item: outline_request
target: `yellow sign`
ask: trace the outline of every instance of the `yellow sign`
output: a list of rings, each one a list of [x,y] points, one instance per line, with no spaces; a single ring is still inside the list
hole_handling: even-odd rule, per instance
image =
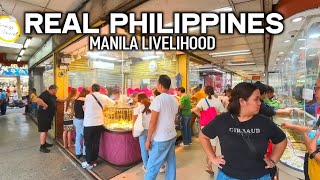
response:
[[[12,16],[0,16],[0,41],[9,42],[15,42],[20,36],[20,27],[16,19]]]

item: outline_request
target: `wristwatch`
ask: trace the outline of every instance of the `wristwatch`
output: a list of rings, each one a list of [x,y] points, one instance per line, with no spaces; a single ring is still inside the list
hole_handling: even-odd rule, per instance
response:
[[[316,154],[320,152],[320,149],[316,149],[314,152],[309,155],[309,158],[312,159],[316,156]]]

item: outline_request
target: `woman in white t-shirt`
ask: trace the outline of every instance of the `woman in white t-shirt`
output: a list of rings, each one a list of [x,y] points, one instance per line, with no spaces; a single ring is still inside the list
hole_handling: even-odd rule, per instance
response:
[[[208,104],[209,102],[210,107],[214,107],[216,110],[218,114],[225,112],[226,112],[226,110],[223,105],[221,101],[217,98],[214,95],[214,90],[212,86],[208,86],[205,88],[205,92],[207,96],[206,98],[201,99],[193,110],[193,112],[199,116],[200,118],[200,112],[203,111],[207,110],[209,108]],[[206,101],[207,99],[208,103]]]
[[[148,160],[148,152],[145,148],[146,139],[147,139],[149,125],[151,118],[151,111],[149,108],[151,103],[149,99],[145,93],[139,93],[137,96],[138,101],[138,105],[134,110],[134,116],[133,121],[135,122],[139,114],[142,113],[142,124],[145,130],[143,132],[139,137],[140,148],[141,150],[141,154],[143,162],[143,169],[146,170],[145,168],[146,168]]]
[[[208,86],[205,88],[205,92],[207,96],[207,97],[200,100],[196,106],[192,111],[199,117],[201,116],[199,112],[204,111],[208,109],[209,108],[208,104],[211,106],[209,107],[214,107],[216,110],[218,115],[219,114],[225,112],[226,112],[226,110],[220,100],[213,95],[215,95],[214,90],[212,86]],[[216,147],[218,144],[218,138],[217,138],[210,140],[214,152],[216,152]],[[207,172],[212,173],[211,168],[209,166]],[[202,125],[201,130],[203,127]],[[208,159],[207,160],[208,162]]]

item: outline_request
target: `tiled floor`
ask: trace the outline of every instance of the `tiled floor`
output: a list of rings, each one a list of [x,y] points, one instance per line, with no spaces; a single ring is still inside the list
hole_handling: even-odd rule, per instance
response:
[[[85,179],[90,179],[90,177],[84,172],[59,149],[57,145],[49,149],[52,151],[49,154],[39,153],[39,133],[37,132],[37,128],[34,122],[25,116],[22,115],[24,109],[8,110],[7,115],[3,116],[0,116],[0,162],[1,166],[0,171],[0,179],[7,180],[23,179],[38,180],[47,179],[58,180],[65,180],[74,179],[78,180]]]
[[[193,143],[191,146],[185,147],[177,147],[176,149],[177,163],[177,180],[213,180],[214,178],[215,177],[209,175],[205,170],[206,164],[204,151],[203,151],[201,146],[197,138],[193,138]],[[141,167],[142,165],[141,163],[133,168],[114,178],[111,180],[121,180],[125,179],[134,180],[142,180],[144,176],[144,172]],[[164,180],[164,174],[159,174],[157,180]]]
[[[45,154],[39,152],[39,135],[35,123],[22,114],[24,109],[8,110],[8,115],[0,116],[0,162],[1,166],[0,171],[0,179],[57,179],[61,180],[68,179],[75,179],[79,180],[84,179],[90,179],[87,173],[81,169],[80,165],[75,163],[68,158],[57,145],[51,148],[51,153]],[[214,177],[209,175],[205,170],[205,155],[197,138],[194,138],[192,146],[186,147],[181,147],[177,146],[176,150],[177,162],[177,180],[205,180],[214,179]],[[113,180],[127,179],[132,180],[142,180],[144,176],[144,172],[141,168],[142,164],[136,166],[113,178]],[[157,180],[164,180],[164,174],[159,174]]]

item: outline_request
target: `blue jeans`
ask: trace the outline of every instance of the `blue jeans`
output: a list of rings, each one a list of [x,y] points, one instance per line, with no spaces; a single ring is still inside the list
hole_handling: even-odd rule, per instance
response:
[[[82,145],[82,141],[84,137],[84,133],[83,118],[82,120],[80,119],[74,118],[73,123],[76,129],[76,133],[75,148],[76,155],[81,155],[81,154],[85,155],[86,154],[85,151],[85,147],[86,146]],[[81,151],[82,149],[82,153]]]
[[[145,144],[147,139],[148,130],[144,130],[142,134],[139,137],[139,142],[141,151],[141,155],[143,163],[144,166],[147,167],[148,157],[148,152],[145,148]]]
[[[168,180],[175,180],[176,178],[176,162],[175,147],[176,137],[172,139],[167,141],[161,142],[152,141],[151,145],[151,149],[149,152],[149,159],[147,165],[147,170],[144,179],[147,180],[155,180],[157,176],[161,166],[164,162],[167,162],[167,165],[165,175],[165,179]]]
[[[192,143],[191,137],[192,135],[191,124],[190,126],[191,115],[182,115],[183,130],[182,134],[183,140],[183,144],[186,145]]]
[[[239,180],[241,179],[232,178],[226,175],[219,169],[218,171],[217,180]],[[271,179],[270,174],[267,174],[262,177],[254,179],[252,180],[269,180]]]
[[[31,107],[33,115],[34,114],[36,114],[38,106],[39,105],[35,102],[32,102]]]

